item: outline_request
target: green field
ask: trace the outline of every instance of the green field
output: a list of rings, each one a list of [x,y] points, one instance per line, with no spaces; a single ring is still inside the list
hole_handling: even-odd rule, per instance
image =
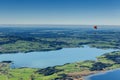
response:
[[[66,79],[75,79],[76,76],[81,75],[88,75],[91,71],[91,73],[97,71],[103,71],[110,70],[118,68],[120,68],[120,52],[118,51],[114,52],[108,53],[102,55],[98,57],[97,56],[97,61],[93,61],[89,60],[78,62],[65,64],[65,65],[50,67],[45,68],[41,69],[33,68],[17,68],[13,69],[9,67],[10,64],[2,62],[0,64],[0,79],[3,80],[7,80],[5,79],[10,80],[49,80]],[[73,76],[73,77],[68,76],[73,73],[76,73]],[[83,74],[81,74],[81,72],[86,72]],[[79,77],[80,78],[83,76]]]
[[[58,50],[64,48],[77,47],[81,47],[83,45],[88,45],[92,47],[100,48],[107,49],[105,48],[119,49],[120,44],[120,40],[119,34],[120,36],[120,31],[116,29],[117,30],[110,30],[112,29],[105,30],[107,29],[100,30],[96,30],[96,31],[89,28],[19,28],[13,27],[15,28],[11,28],[7,27],[9,28],[0,28],[0,33],[1,31],[0,38],[0,53],[4,54],[7,53],[15,53],[22,52],[24,53],[36,51],[45,51]]]
[[[3,54],[8,54],[21,52],[24,53],[36,51],[45,51],[58,50],[64,48],[78,47],[82,47],[84,45],[89,45],[90,47],[94,47],[104,49],[120,49],[120,39],[119,34],[120,36],[120,31],[117,29],[110,29],[94,30],[90,28],[21,28],[13,27],[11,28],[7,27],[5,28],[1,27],[0,30],[0,53]],[[81,79],[83,75],[84,76],[95,73],[101,71],[111,70],[113,69],[120,68],[120,52],[119,51],[108,53],[97,57],[97,61],[93,61],[89,60],[78,62],[80,61],[73,63],[69,63],[59,66],[49,67],[41,69],[31,68],[16,68],[14,69],[9,67],[11,63],[1,62],[0,65],[0,80],[64,80],[69,79],[67,80]]]

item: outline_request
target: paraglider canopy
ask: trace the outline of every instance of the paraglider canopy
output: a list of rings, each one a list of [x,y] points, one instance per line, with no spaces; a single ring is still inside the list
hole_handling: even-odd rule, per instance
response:
[[[94,29],[97,29],[97,26],[95,24]]]

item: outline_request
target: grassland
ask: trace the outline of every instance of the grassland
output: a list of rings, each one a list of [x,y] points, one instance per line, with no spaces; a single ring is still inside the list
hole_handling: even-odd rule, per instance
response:
[[[24,28],[26,27],[22,28],[11,27],[13,28],[5,27],[7,28],[1,27],[0,30],[0,52],[1,54],[12,53],[24,52],[24,53],[28,52],[39,51],[43,51],[58,50],[64,48],[76,47],[80,47],[83,45],[88,45],[92,47],[100,48],[104,49],[109,48],[116,49],[120,49],[120,36],[119,38],[120,33],[119,29],[110,29],[94,30],[90,28]],[[66,64],[59,66],[49,67],[41,69],[27,68],[14,68],[16,69],[10,68],[10,64],[12,63],[1,62],[0,65],[0,79],[3,80],[67,80],[65,79],[72,80],[78,79],[82,80],[82,77],[87,75],[96,73],[97,72],[109,70],[113,69],[120,68],[120,52],[119,51],[115,52],[109,53],[97,57],[97,61],[86,60],[86,61],[71,63]]]
[[[41,69],[31,68],[17,68],[13,69],[9,67],[10,64],[2,62],[0,64],[0,79],[3,80],[7,80],[5,79],[10,80],[64,80],[68,79],[69,80],[80,79],[82,80],[82,77],[88,75],[96,73],[102,71],[112,70],[113,69],[120,68],[120,52],[118,51],[114,51],[116,52],[107,53],[102,55],[96,58],[98,59],[95,61],[88,60],[79,62],[65,64],[60,66],[49,67]]]
[[[88,45],[92,47],[103,48],[103,49],[110,48],[119,49],[120,44],[120,39],[119,34],[120,36],[120,31],[118,30],[96,30],[96,31],[92,29],[86,28],[18,28],[14,27],[16,28],[0,28],[0,33],[1,31],[0,38],[0,53],[4,54],[7,53],[13,53],[24,52],[24,53],[36,51],[43,51],[58,50],[64,48],[77,47],[81,47],[83,45]]]

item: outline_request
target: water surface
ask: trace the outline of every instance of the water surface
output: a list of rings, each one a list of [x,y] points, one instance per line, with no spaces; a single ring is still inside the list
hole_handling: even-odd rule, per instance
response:
[[[116,70],[107,71],[107,72],[100,73],[86,77],[85,80],[120,80],[120,69],[116,69]]]
[[[83,46],[85,47],[77,48],[64,48],[60,50],[53,51],[39,52],[34,52],[24,53],[8,54],[1,54],[0,57],[0,61],[4,61],[9,60],[14,62],[14,66],[17,67],[26,67],[41,68],[51,66],[62,65],[66,63],[70,63],[78,61],[89,60],[95,60],[97,56],[99,56],[105,53],[111,52],[116,50],[112,49],[108,49],[104,50],[103,49],[91,48],[87,46]]]

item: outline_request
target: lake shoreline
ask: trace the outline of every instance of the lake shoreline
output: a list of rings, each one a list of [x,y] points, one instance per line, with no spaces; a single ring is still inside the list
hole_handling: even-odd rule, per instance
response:
[[[120,69],[120,68],[116,68],[116,69],[105,70],[97,71],[88,71],[88,73],[85,72],[85,74],[83,70],[83,73],[79,74],[80,75],[78,79],[75,79],[73,80],[78,80],[79,79],[80,80],[88,80],[88,78],[94,76],[106,73],[112,72],[116,70]],[[11,66],[9,65],[13,63],[9,63],[9,61],[2,61],[4,62],[0,62],[0,66],[3,65]],[[11,68],[14,69],[26,69],[24,68],[33,69],[41,69],[39,68],[33,68],[25,67],[22,67],[18,68]],[[58,66],[63,66],[64,65],[60,65]],[[70,77],[72,74],[69,74]],[[53,66],[56,67],[57,67],[57,66]],[[74,74],[74,73],[73,72],[73,74]],[[80,78],[80,76],[81,76],[81,77]]]
[[[24,69],[37,70],[35,72],[37,72],[37,74],[39,74],[39,75],[45,75],[45,76],[42,77],[52,76],[54,75],[57,74],[57,77],[54,77],[54,79],[53,80],[56,80],[60,78],[63,78],[63,79],[71,79],[72,80],[73,79],[73,80],[78,80],[79,79],[79,80],[85,80],[84,78],[90,75],[93,75],[101,72],[104,72],[109,70],[112,70],[112,69],[117,69],[117,68],[120,68],[119,63],[117,64],[117,66],[114,66],[115,65],[115,63],[113,63],[114,60],[107,60],[107,56],[105,55],[112,56],[113,55],[113,56],[117,56],[118,55],[119,56],[120,55],[120,51],[119,51],[115,49],[115,50],[112,50],[111,49],[106,51],[106,50],[102,50],[97,48],[97,49],[92,47],[92,48],[88,46],[85,46],[81,48],[70,48],[70,49],[62,49],[62,50],[58,50],[58,51],[50,51],[50,54],[48,53],[49,51],[48,52],[42,53],[40,54],[39,52],[35,54],[35,52],[32,53],[33,53],[36,59],[36,55],[38,57],[39,60],[40,56],[38,56],[42,54],[42,55],[45,55],[46,58],[46,53],[47,55],[54,56],[54,58],[55,58],[55,55],[57,53],[57,56],[59,56],[60,57],[61,53],[63,53],[64,55],[63,56],[61,56],[60,61],[61,61],[61,58],[63,59],[63,56],[65,57],[66,60],[66,57],[68,56],[67,52],[69,51],[69,52],[71,52],[71,53],[69,53],[69,55],[71,54],[73,54],[73,51],[76,51],[76,56],[75,56],[75,52],[74,52],[74,55],[71,56],[72,59],[75,59],[73,58],[74,57],[76,58],[77,55],[78,59],[76,59],[77,60],[77,62],[75,61],[75,62],[71,62],[71,63],[68,62],[67,64],[66,63],[64,65],[56,65],[56,66],[49,67],[49,66],[44,68],[30,68],[30,67],[27,67],[26,66],[24,67],[24,64],[23,67],[19,67],[19,68],[16,67],[14,66],[14,68],[11,68],[12,71],[14,71],[14,70],[24,70]],[[32,58],[33,58],[33,55],[31,54],[32,52],[30,54],[13,54],[13,55],[10,54],[8,54],[8,56],[11,55],[11,56],[16,55],[16,56],[19,56],[21,62],[21,59],[20,56],[23,58],[22,56],[25,56],[26,55],[26,57],[29,57],[28,55],[32,55]],[[91,55],[90,57],[88,56],[88,57],[86,57],[88,55],[88,52],[84,53],[83,52],[86,51],[86,49],[90,49],[91,50],[91,53],[95,53],[94,56]],[[78,61],[78,59],[80,59],[81,58],[81,55],[80,56],[78,56],[79,52],[82,50],[82,56],[83,56],[83,54],[84,54],[84,60],[81,59],[81,61],[80,60]],[[3,61],[3,63],[7,63],[7,62],[13,62],[11,63],[12,64],[14,65],[14,61],[11,60],[11,61],[10,61],[7,59],[6,61]],[[66,57],[65,57],[65,54],[63,52],[65,52],[66,53]],[[96,56],[98,56],[96,59],[92,59],[95,58]],[[3,55],[1,55],[1,58],[3,57]],[[24,62],[27,61],[23,59]],[[101,67],[96,67],[96,66],[101,66]],[[111,58],[114,59],[115,57]],[[4,54],[4,55],[7,55],[7,54]],[[47,57],[47,59],[50,59]],[[111,64],[111,61],[112,61],[112,64]],[[98,55],[100,55],[99,57]],[[32,61],[34,60],[32,59]],[[17,64],[15,63],[15,65]],[[10,69],[10,67],[8,69]],[[58,71],[57,73],[56,71]],[[59,77],[58,75],[60,75]],[[96,52],[99,52],[99,53]],[[27,58],[24,58],[27,59]],[[8,64],[10,65],[9,63]],[[110,64],[110,65],[107,65]],[[72,50],[70,51],[70,50]],[[92,51],[94,51],[92,52]],[[103,52],[105,52],[103,53]],[[96,54],[98,54],[96,55]],[[12,57],[12,58],[14,58]],[[42,58],[44,58],[42,57]],[[72,60],[70,59],[70,60]],[[64,62],[62,61],[62,62]],[[18,62],[18,63],[20,63]],[[39,62],[41,64],[41,63]],[[100,64],[99,63],[100,62]],[[41,71],[43,71],[41,72]],[[53,72],[51,73],[51,72]],[[48,74],[46,75],[46,74]],[[60,51],[60,52],[59,52]],[[62,52],[61,52],[62,51]],[[102,51],[102,52],[101,52]],[[119,54],[119,55],[118,54]],[[70,56],[69,57],[70,57]],[[92,57],[91,56],[92,56]],[[8,58],[8,57],[7,57]],[[108,57],[109,58],[109,57]],[[10,58],[9,58],[10,59]],[[17,58],[18,59],[18,58]],[[30,58],[31,59],[31,58]],[[51,58],[50,58],[51,59]],[[58,58],[57,58],[58,59]],[[1,59],[2,60],[2,59]],[[55,59],[56,60],[56,59]],[[90,60],[89,60],[90,59]],[[97,60],[96,60],[97,59]],[[8,60],[8,61],[7,60]],[[50,73],[50,74],[49,74]],[[74,74],[73,73],[74,73]]]
[[[110,70],[103,70],[101,71],[96,71],[92,72],[91,70],[91,74],[88,74],[84,76],[82,76],[81,80],[87,80],[89,79],[84,79],[89,76],[91,76],[89,77],[97,75],[101,73],[105,73],[109,71],[112,71]]]
[[[89,46],[91,48],[104,49],[120,49],[120,48],[116,47],[102,47],[104,46],[100,47],[98,46],[94,46],[91,44],[88,44],[84,45],[79,45],[79,47],[74,46],[72,47],[67,46],[69,47],[63,47],[53,48],[47,49],[33,50],[22,51],[21,50],[21,53],[25,53],[36,52],[40,52],[49,51],[53,51],[60,50],[66,48],[80,48],[85,46]],[[20,53],[20,52],[20,51],[15,51],[17,50],[13,51],[15,50],[11,51],[7,50],[9,51],[5,50],[4,52],[4,48],[3,50],[1,46],[0,48],[0,54],[10,54],[15,53],[13,54],[17,53],[15,54],[19,53]]]
[[[119,63],[115,66],[115,63],[112,64],[111,66],[109,66],[108,67],[107,66],[103,68],[103,67],[100,68],[100,69],[98,68],[98,69],[93,69],[96,68],[97,66],[100,66],[100,64],[99,65],[97,61],[90,61],[90,60],[88,61],[77,62],[77,63],[68,63],[68,64],[64,64],[64,65],[57,65],[57,66],[53,66],[53,67],[47,67],[47,68],[29,68],[29,67],[14,68],[10,70],[13,70],[14,71],[14,70],[25,70],[25,69],[29,69],[29,70],[37,70],[35,72],[39,73],[39,75],[44,75],[45,74],[46,76],[43,76],[43,77],[51,76],[57,73],[57,74],[61,74],[61,79],[60,76],[53,79],[53,80],[56,80],[60,78],[60,80],[62,79],[71,79],[71,80],[73,79],[73,80],[87,80],[85,78],[89,76],[93,76],[99,74],[99,73],[103,73],[104,71],[105,73],[109,71],[115,70],[117,69],[120,68],[120,66]],[[111,53],[107,53],[102,55],[98,58],[100,60],[100,59],[103,60],[104,57],[102,57],[108,55],[111,56],[112,54],[114,56],[119,54],[120,55],[120,51],[112,52]],[[5,65],[8,65],[9,66],[8,69],[10,69],[10,65],[11,63],[10,63],[11,61],[4,61],[0,63],[1,65],[3,64],[3,65],[5,64]],[[70,68],[70,72],[69,71],[63,71],[66,70],[64,67],[66,66],[66,68]],[[86,64],[88,63],[91,64],[92,67],[89,67],[87,68],[87,65]],[[51,72],[52,69],[53,73],[50,74],[47,74],[47,73],[49,73],[49,71]],[[94,68],[92,68],[94,64],[96,64],[97,63],[97,66],[95,66]],[[84,69],[82,71],[81,70],[80,71],[78,70],[80,67],[81,69]],[[71,69],[75,69],[75,71],[71,71]],[[105,64],[102,63],[102,66],[105,65]],[[41,73],[40,71],[45,71]],[[66,74],[61,74],[61,72]],[[82,65],[86,65],[86,66],[82,66]],[[70,66],[74,66],[70,68]],[[58,71],[58,72],[54,72],[54,71]],[[78,67],[77,65],[79,65],[79,68]],[[47,73],[46,73],[46,70],[47,70]],[[92,69],[91,71],[90,69]],[[114,65],[112,66],[112,65]],[[76,71],[77,70],[77,72]],[[60,71],[60,73],[59,72]],[[67,75],[65,76],[65,75]],[[80,65],[79,64],[80,64]],[[4,66],[3,66],[4,67]],[[68,66],[69,66],[69,67]],[[78,69],[77,69],[78,68]],[[4,70],[4,69],[3,69]],[[50,69],[50,70],[49,70]],[[64,70],[63,69],[64,69]],[[39,72],[40,72],[40,73]],[[47,74],[47,75],[46,74]]]
[[[0,57],[1,58],[0,61],[7,61],[5,60],[9,61],[9,60],[13,61],[14,64],[19,66],[15,66],[17,67],[29,67],[33,68],[31,67],[38,68],[43,68],[51,66],[62,65],[66,64],[67,63],[72,63],[80,61],[89,60],[96,60],[96,57],[101,55],[105,53],[116,51],[118,50],[114,49],[100,49],[92,47],[85,45],[83,47],[71,48],[65,48],[58,50],[47,51],[35,52],[30,52],[26,54],[22,53],[18,52],[20,53],[8,54],[2,54]],[[92,56],[86,56],[89,54],[88,50],[91,50],[91,53],[94,53],[90,55]],[[23,62],[22,64],[21,62],[21,58],[23,58],[27,59],[26,61],[22,60]],[[32,62],[34,62],[36,65],[36,66],[34,65],[32,66],[33,63],[31,65],[31,61]],[[44,64],[44,63],[42,63],[42,61],[45,62],[43,61],[47,62]],[[65,60],[63,61],[61,61],[61,58]],[[47,57],[47,59],[50,59],[46,61],[46,57]],[[44,65],[42,66],[38,66],[40,65]],[[48,62],[48,65],[46,65],[47,64]],[[32,57],[32,61],[31,59]],[[37,60],[37,64],[36,62]],[[19,64],[20,62],[20,66]],[[42,64],[40,64],[41,62]],[[45,65],[47,66],[43,66]],[[82,56],[84,57],[81,57]],[[28,65],[25,65],[26,64]]]

